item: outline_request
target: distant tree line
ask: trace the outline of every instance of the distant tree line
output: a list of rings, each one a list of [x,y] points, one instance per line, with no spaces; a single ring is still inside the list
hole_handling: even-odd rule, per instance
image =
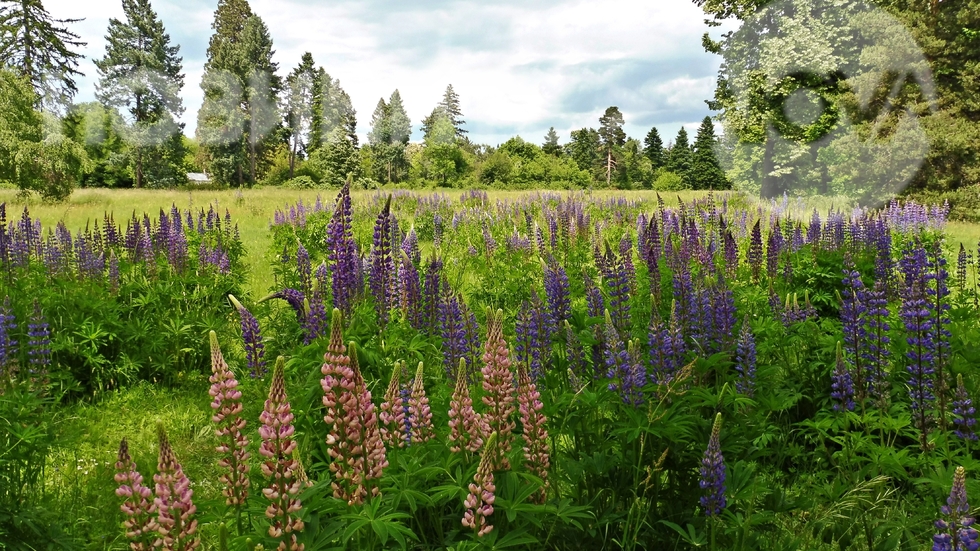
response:
[[[723,65],[715,98],[709,102],[727,129],[722,137],[715,134],[715,119],[704,118],[692,142],[685,127],[668,143],[654,127],[641,139],[626,136],[623,112],[612,106],[599,116],[598,126],[573,130],[564,144],[553,127],[539,146],[516,136],[495,147],[470,141],[459,96],[450,84],[432,111],[420,119],[421,137],[412,142],[413,124],[398,89],[379,100],[370,119],[366,143],[358,143],[356,111],[342,85],[307,53],[283,77],[273,57],[274,45],[268,27],[245,0],[218,0],[201,85],[204,95],[193,140],[184,136],[182,90],[185,83],[182,57],[148,0],[122,0],[124,17],[108,22],[105,55],[96,60],[96,102],[73,104],[82,40],[69,29],[76,20],[55,19],[38,0],[0,1],[0,55],[3,61],[0,95],[0,179],[51,198],[65,197],[74,186],[169,187],[187,184],[187,172],[206,172],[215,185],[226,186],[280,185],[299,188],[336,186],[348,179],[363,187],[380,185],[524,188],[721,189],[736,187],[775,196],[801,180],[818,192],[834,192],[836,175],[820,171],[815,154],[812,168],[788,174],[776,169],[787,158],[806,158],[805,143],[755,156],[745,156],[738,144],[767,134],[757,132],[776,116],[762,95],[753,104],[762,111],[746,115],[728,93],[731,68]],[[930,18],[900,4],[884,4],[926,42],[926,54],[938,79],[939,109],[922,120],[933,141],[925,164],[912,179],[914,189],[952,190],[980,181],[980,121],[975,58],[980,0],[934,4]],[[741,16],[766,3],[755,0],[696,1],[718,20]],[[842,174],[861,174],[860,152],[844,142],[835,152]],[[708,50],[725,55],[725,46],[706,37]]]

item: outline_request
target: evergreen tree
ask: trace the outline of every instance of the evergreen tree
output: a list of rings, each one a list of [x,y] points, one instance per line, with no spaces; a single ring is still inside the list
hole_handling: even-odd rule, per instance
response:
[[[46,11],[40,0],[3,1],[0,7],[0,57],[1,63],[12,68],[30,82],[36,94],[38,107],[43,107],[59,112],[68,106],[77,89],[74,77],[83,75],[77,70],[79,59],[84,57],[75,50],[87,45],[77,35],[68,30],[67,26],[82,20],[78,19],[55,19]]]
[[[686,187],[691,187],[690,177],[692,162],[692,153],[686,129],[681,127],[673,144],[668,153],[666,167],[669,171],[674,172],[682,178]]]
[[[204,77],[201,85],[205,93],[205,100],[198,114],[198,135],[201,146],[201,163],[216,181],[227,183],[237,181],[238,185],[253,184],[258,180],[266,158],[278,138],[273,131],[279,123],[279,115],[275,99],[282,86],[276,71],[278,67],[273,60],[272,40],[264,22],[252,13],[246,0],[221,0],[215,13],[214,34],[210,39]],[[247,175],[242,171],[246,162],[248,167]]]
[[[406,111],[399,91],[396,88],[391,95],[388,104],[390,120],[390,124],[391,139],[393,143],[407,144],[411,134],[411,121]]]
[[[133,122],[127,139],[133,150],[135,186],[139,188],[146,184],[146,163],[155,179],[150,184],[170,186],[181,182],[186,178],[183,167],[184,148],[181,140],[173,140],[173,136],[182,134],[183,125],[175,121],[184,111],[179,93],[183,86],[182,59],[178,56],[179,46],[171,46],[169,37],[148,0],[122,0],[126,22],[111,18],[106,37],[106,56],[95,62],[100,78],[96,86],[96,96],[106,106],[125,108]],[[165,146],[176,147],[175,151],[170,152],[161,150]],[[176,164],[165,162],[165,158],[179,160]]]
[[[653,171],[666,165],[666,154],[664,149],[662,140],[656,127],[652,127],[645,138],[644,143],[643,153],[651,162]]]
[[[370,146],[377,147],[390,144],[391,140],[390,116],[389,107],[384,98],[380,98],[372,117],[371,122],[371,129],[368,134],[368,141]]]
[[[302,56],[300,64],[290,73],[286,80],[285,122],[290,136],[289,171],[289,179],[293,178],[295,170],[295,161],[298,154],[307,150],[309,146],[314,108],[314,96],[317,72],[311,52],[307,52]]]
[[[465,122],[461,117],[463,116],[460,108],[459,99],[451,84],[448,84],[442,100],[439,105],[443,108],[454,128],[456,137],[462,138],[468,131],[461,128]]]
[[[607,187],[610,185],[612,172],[615,165],[614,156],[614,151],[623,146],[626,140],[626,135],[622,128],[624,121],[623,115],[616,106],[610,106],[605,112],[603,116],[599,118],[600,125],[599,134],[602,140],[602,144],[606,158],[606,179]]]
[[[559,156],[562,149],[558,142],[559,139],[554,127],[551,127],[545,137],[545,141],[541,149],[547,154],[555,156]]]
[[[705,116],[696,136],[691,162],[692,169],[690,173],[690,179],[692,187],[697,190],[712,189],[728,189],[730,186],[715,154],[714,148],[717,142],[714,132],[714,124],[710,117]]]

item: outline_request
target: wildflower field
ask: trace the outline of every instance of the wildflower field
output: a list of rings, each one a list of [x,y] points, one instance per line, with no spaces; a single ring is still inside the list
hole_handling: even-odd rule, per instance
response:
[[[736,194],[689,194],[666,202],[653,194],[362,192],[352,197],[346,187],[335,197],[307,197],[290,205],[273,194],[140,212],[124,206],[83,220],[71,212],[44,223],[30,211],[0,203],[0,549],[495,549],[970,550],[980,547],[968,496],[980,496],[974,397],[980,389],[979,233],[975,227],[948,223],[946,207],[895,201],[877,212],[787,200],[761,205]]]

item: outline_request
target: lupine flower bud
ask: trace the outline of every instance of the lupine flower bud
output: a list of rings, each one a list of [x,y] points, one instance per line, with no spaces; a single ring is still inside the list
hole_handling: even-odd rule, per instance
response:
[[[297,542],[296,533],[303,530],[304,525],[299,513],[302,507],[298,495],[301,489],[301,481],[297,478],[298,462],[292,457],[297,445],[294,438],[293,416],[284,385],[284,357],[279,356],[275,365],[268,398],[260,415],[259,433],[262,441],[258,452],[265,458],[260,469],[269,480],[269,485],[261,491],[270,502],[265,513],[270,520],[269,536],[278,540],[280,550],[303,551],[304,545]]]
[[[199,546],[200,541],[194,536],[197,530],[197,520],[193,518],[196,508],[192,501],[193,490],[190,489],[190,483],[177,460],[161,424],[158,426],[159,446],[158,472],[154,476],[156,498],[154,502],[157,514],[157,523],[160,536],[154,543],[154,547],[161,547],[168,551],[191,551]]]
[[[152,490],[143,484],[143,478],[129,454],[127,441],[124,437],[120,444],[118,459],[115,466],[117,472],[114,478],[119,485],[116,491],[116,495],[125,499],[120,508],[127,517],[124,524],[131,551],[150,551],[153,547],[152,543],[155,539],[158,529],[152,515],[155,511]]]
[[[462,519],[463,526],[473,529],[477,536],[481,537],[492,531],[493,527],[487,520],[493,513],[493,504],[495,500],[494,470],[494,458],[497,454],[498,436],[494,431],[487,439],[483,451],[478,469],[474,477],[474,482],[469,485],[469,493],[463,504],[467,509]]]
[[[209,379],[212,384],[209,393],[213,399],[211,406],[214,411],[212,421],[217,424],[215,432],[220,441],[215,451],[223,456],[218,462],[218,466],[230,472],[221,475],[221,480],[225,486],[222,492],[226,499],[227,504],[239,509],[245,504],[249,482],[247,461],[250,455],[247,451],[248,441],[243,432],[246,422],[241,418],[242,406],[241,401],[242,395],[238,388],[238,382],[223,358],[215,332],[211,330],[210,335],[212,374]]]
[[[380,432],[385,444],[392,446],[396,444],[400,447],[405,447],[404,428],[406,419],[401,397],[401,376],[404,366],[403,362],[396,362],[394,366],[387,390],[380,408]]]
[[[965,468],[959,465],[955,470],[953,484],[946,505],[940,507],[943,517],[935,522],[935,527],[940,532],[933,536],[933,551],[976,551],[980,546],[980,533],[974,528],[975,518],[968,516],[970,510],[965,483]]]
[[[721,412],[716,415],[707,447],[700,467],[700,487],[705,493],[701,498],[700,502],[705,514],[709,517],[718,516],[727,505],[725,490],[726,470],[720,444]]]
[[[544,503],[546,496],[548,470],[550,466],[548,444],[548,434],[544,427],[547,421],[546,417],[541,412],[543,405],[540,399],[540,395],[526,368],[519,366],[518,399],[520,416],[523,429],[522,436],[525,443],[523,448],[526,468],[544,481],[544,485],[536,495],[536,502]]]
[[[756,354],[756,346],[754,336],[749,325],[748,317],[745,317],[742,328],[740,332],[736,350],[736,370],[739,376],[736,385],[738,391],[751,398],[754,394],[755,388]]]
[[[978,436],[975,431],[974,427],[976,423],[976,412],[971,399],[965,387],[962,374],[957,374],[957,385],[954,396],[953,407],[955,434],[961,439],[974,441],[978,440]]]
[[[481,415],[475,412],[469,392],[469,383],[465,375],[466,370],[465,359],[461,358],[453,394],[451,399],[449,413],[449,421],[450,433],[449,438],[451,451],[457,453],[463,450],[473,453],[477,452],[483,445],[483,436],[488,430]]]
[[[306,297],[302,291],[290,288],[286,288],[269,295],[260,300],[259,303],[275,298],[285,300],[294,311],[300,324],[305,324],[306,314]]]
[[[227,296],[237,310],[240,316],[243,340],[248,365],[252,377],[262,377],[265,372],[264,349],[258,321],[232,294]]]
[[[507,345],[503,338],[502,323],[503,312],[497,309],[497,313],[488,310],[487,321],[488,328],[482,358],[484,365],[482,369],[484,393],[483,401],[487,408],[485,416],[489,430],[497,435],[497,443],[491,449],[492,470],[507,470],[511,467],[506,455],[511,449],[512,432],[517,424],[511,419],[516,409],[514,403],[515,398],[514,375],[511,369],[511,362]]]
[[[429,401],[424,390],[423,379],[424,371],[422,362],[420,362],[413,382],[409,405],[410,420],[412,427],[412,440],[419,442],[426,442],[434,436],[433,431],[431,410],[429,405]]]

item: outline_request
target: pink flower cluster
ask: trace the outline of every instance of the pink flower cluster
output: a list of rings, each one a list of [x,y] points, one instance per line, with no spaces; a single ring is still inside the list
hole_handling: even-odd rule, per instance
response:
[[[321,385],[324,393],[323,402],[326,410],[324,420],[328,427],[327,443],[332,460],[330,469],[335,478],[332,484],[334,496],[345,500],[351,505],[362,503],[368,494],[368,486],[381,476],[384,467],[388,464],[373,403],[356,363],[356,351],[352,348],[350,354],[343,342],[341,312],[336,308],[333,313],[330,340],[321,370],[322,376]],[[376,486],[369,491],[373,495],[377,495],[378,491]]]
[[[116,491],[117,496],[123,497],[125,501],[119,508],[128,516],[124,523],[126,531],[126,536],[130,541],[130,550],[135,551],[150,551],[154,537],[158,530],[153,514],[156,510],[151,489],[143,484],[143,478],[129,454],[127,442],[125,438],[121,442],[115,467],[117,472],[114,478],[119,485]]]
[[[544,427],[547,419],[541,412],[543,405],[540,399],[540,395],[525,366],[521,366],[519,370],[518,395],[519,410],[523,430],[525,465],[528,470],[543,480],[545,484],[536,495],[536,502],[544,503],[546,495],[548,469],[550,465],[548,445],[548,435]]]
[[[161,424],[158,428],[159,442],[159,451],[158,472],[154,475],[155,489],[155,498],[154,503],[157,513],[157,524],[160,535],[153,545],[168,551],[190,551],[197,548],[201,542],[195,536],[197,529],[197,520],[193,518],[196,508],[192,501],[193,492],[190,488],[190,482],[179,464]]]
[[[409,408],[410,422],[413,442],[425,442],[434,437],[431,409],[429,405],[429,401],[426,395],[423,382],[424,369],[422,361],[420,362],[416,372],[409,401]]]
[[[454,391],[450,402],[449,419],[450,434],[449,438],[451,451],[458,453],[463,450],[474,454],[483,446],[484,436],[489,430],[483,417],[474,410],[466,375],[465,359],[461,358]]]
[[[484,415],[488,429],[497,434],[498,442],[493,448],[493,470],[507,470],[511,467],[507,455],[511,449],[512,432],[517,424],[511,419],[516,410],[515,403],[514,373],[511,368],[510,352],[503,338],[502,322],[503,314],[500,309],[494,313],[487,313],[488,332],[482,357],[484,365],[482,369],[484,391],[483,402],[488,407]]]
[[[404,362],[396,362],[382,403],[380,407],[380,429],[383,440],[389,446],[405,447],[408,443],[405,435],[406,417],[406,412],[401,395],[401,375],[404,368]]]
[[[284,358],[280,356],[276,363],[268,398],[265,402],[264,409],[259,418],[260,422],[259,433],[262,440],[259,452],[265,459],[261,467],[263,474],[270,479],[269,486],[262,490],[263,495],[272,502],[266,509],[266,516],[272,521],[268,531],[270,536],[279,540],[278,549],[282,551],[303,551],[304,545],[297,542],[296,533],[303,530],[304,524],[298,513],[301,509],[301,501],[295,496],[300,492],[301,482],[297,476],[298,462],[292,457],[297,445],[292,438],[294,433],[293,416],[284,385]]]
[[[241,400],[242,394],[237,388],[239,383],[225,361],[219,346],[215,332],[211,330],[210,337],[212,368],[210,395],[213,399],[211,406],[214,411],[212,421],[218,425],[215,432],[220,442],[215,451],[222,455],[217,465],[229,471],[220,478],[224,485],[223,494],[226,498],[226,503],[240,510],[247,499],[249,482],[247,461],[250,455],[246,450],[249,442],[242,432],[246,424],[245,420],[241,418],[242,408]]]
[[[469,493],[463,504],[467,509],[462,519],[463,525],[474,530],[479,538],[492,531],[493,527],[488,521],[488,517],[493,514],[493,504],[495,500],[495,494],[493,458],[496,454],[497,442],[497,433],[492,433],[487,440],[478,469],[474,477],[474,482],[469,485]]]

